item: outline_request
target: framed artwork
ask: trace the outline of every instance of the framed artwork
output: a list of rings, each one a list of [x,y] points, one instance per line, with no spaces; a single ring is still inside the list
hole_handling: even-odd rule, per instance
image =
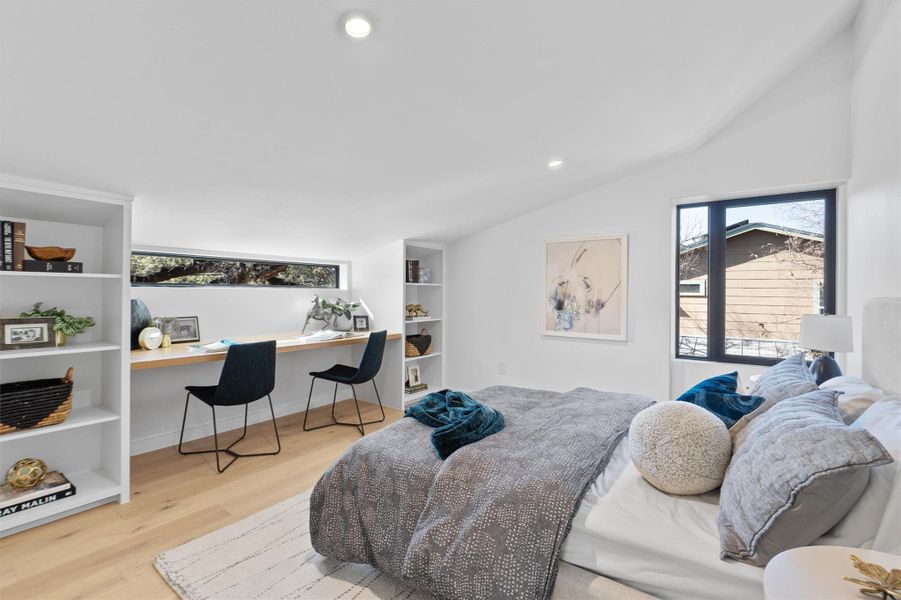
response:
[[[543,335],[567,337],[625,341],[627,337],[627,294],[628,254],[627,235],[623,234],[546,240],[543,246],[541,270],[542,274],[541,301],[542,305],[541,330]]]
[[[29,349],[52,347],[56,346],[56,340],[53,317],[21,317],[17,318],[0,318],[0,350]]]
[[[418,385],[422,383],[421,370],[419,365],[412,365],[407,367],[407,377],[408,381],[407,386],[414,386]]]
[[[369,331],[370,327],[368,315],[354,315],[353,318],[353,330],[355,331],[362,332]]]
[[[171,319],[170,330],[170,341],[174,343],[195,342],[200,341],[199,326],[199,318],[196,316],[189,316],[187,317],[176,317]]]

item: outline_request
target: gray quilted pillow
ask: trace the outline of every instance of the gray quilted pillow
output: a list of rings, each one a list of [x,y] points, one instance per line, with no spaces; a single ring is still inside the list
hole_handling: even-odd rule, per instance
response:
[[[853,506],[867,485],[870,467],[892,462],[891,456],[873,435],[861,428],[850,428],[843,423],[834,392],[827,390],[816,391],[780,402],[749,423],[734,439],[733,456],[721,488],[719,526],[722,559],[728,557],[763,567],[775,555],[787,549],[808,545],[838,523]]]
[[[779,402],[788,398],[793,398],[812,391],[818,389],[816,382],[806,363],[804,353],[799,353],[793,357],[786,359],[764,371],[751,389],[750,396],[762,396],[772,403]]]

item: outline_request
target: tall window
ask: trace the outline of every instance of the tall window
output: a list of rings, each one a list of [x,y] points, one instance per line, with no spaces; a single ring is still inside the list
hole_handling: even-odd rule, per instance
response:
[[[317,288],[339,288],[339,265],[297,263],[228,258],[140,252],[133,252],[131,256],[131,285],[136,286],[267,286]]]
[[[835,190],[816,191],[685,205],[677,209],[677,281],[676,298],[677,320],[677,357],[760,364],[772,364],[799,351],[800,323],[802,314],[835,313]]]

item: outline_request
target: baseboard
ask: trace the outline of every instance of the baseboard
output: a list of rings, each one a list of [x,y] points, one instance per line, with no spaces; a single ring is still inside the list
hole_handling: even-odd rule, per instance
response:
[[[130,451],[132,456],[177,445],[179,441],[180,429],[175,430],[131,440]],[[185,442],[206,437],[213,435],[212,420],[194,425],[189,424],[185,429]],[[306,410],[306,400],[283,402],[274,405],[274,410],[277,418],[292,414],[301,413]],[[267,402],[257,402],[255,408],[252,404],[248,416],[248,424],[254,424],[270,420],[270,414]],[[221,418],[217,421],[217,427],[220,433],[241,428],[243,424],[243,415]],[[311,403],[311,408],[330,405],[332,401],[332,394],[324,394],[320,396],[314,396]],[[360,403],[369,403],[361,399]]]

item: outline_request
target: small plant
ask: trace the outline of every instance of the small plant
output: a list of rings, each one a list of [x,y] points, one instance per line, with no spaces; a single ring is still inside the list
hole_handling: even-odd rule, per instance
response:
[[[55,307],[45,310],[41,310],[42,302],[34,303],[33,309],[29,311],[20,313],[20,317],[51,317],[55,320],[53,330],[62,335],[58,344],[63,346],[66,337],[76,335],[84,332],[90,327],[95,325],[94,319],[90,317],[80,317],[67,314],[65,310]]]
[[[330,327],[337,330],[339,328],[338,321],[341,317],[350,320],[354,312],[360,305],[359,303],[347,302],[337,297],[334,301],[329,301],[316,295],[312,301],[312,305],[307,314],[305,323],[302,331],[305,332],[310,320],[322,321],[326,328]]]

